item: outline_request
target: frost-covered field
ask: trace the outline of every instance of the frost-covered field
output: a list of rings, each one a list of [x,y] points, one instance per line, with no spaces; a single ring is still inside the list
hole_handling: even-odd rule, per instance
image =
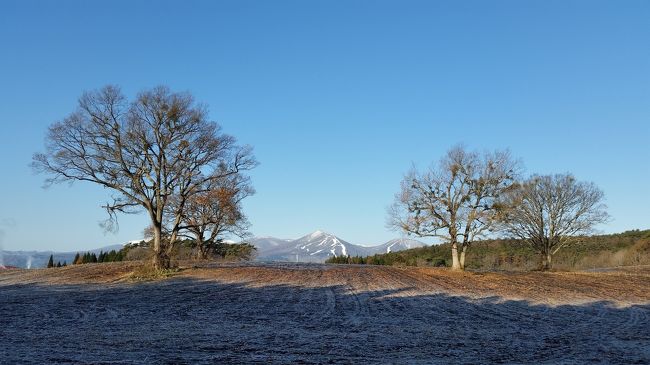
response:
[[[604,273],[457,274],[441,269],[411,269],[314,265],[268,264],[234,265],[185,270],[175,277],[154,282],[136,283],[123,279],[130,269],[128,265],[101,264],[46,270],[0,272],[0,363],[104,363],[108,364],[283,363],[412,363],[417,364],[478,363],[650,363],[650,269]]]

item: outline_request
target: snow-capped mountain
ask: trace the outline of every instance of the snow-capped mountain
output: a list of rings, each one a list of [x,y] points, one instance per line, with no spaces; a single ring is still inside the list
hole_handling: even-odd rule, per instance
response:
[[[334,255],[359,255],[364,253],[364,247],[354,245],[326,232],[317,231],[294,240],[275,240],[280,243],[275,246],[266,249],[262,246],[258,246],[258,256],[260,259],[271,260],[296,261],[307,262],[321,262]],[[268,245],[270,241],[267,237],[263,242]]]
[[[288,239],[279,239],[270,237],[254,238],[247,241],[258,248],[258,259],[263,260],[295,261],[304,262],[322,262],[332,256],[343,256],[347,255],[354,256],[365,256],[380,253],[393,252],[415,247],[420,247],[426,244],[415,240],[399,239],[393,240],[381,245],[369,247],[356,245],[343,240],[332,234],[321,231],[317,231],[294,240]]]
[[[271,237],[256,237],[245,240],[258,248],[258,260],[312,262],[323,262],[328,258],[335,255],[365,256],[390,252],[394,252],[427,245],[419,241],[410,239],[395,239],[381,245],[373,246],[366,246],[356,245],[343,240],[332,234],[321,231],[316,231],[297,239],[283,239]],[[55,261],[71,263],[77,252],[30,251],[0,251],[0,266],[13,266],[23,268],[41,268],[45,266],[51,254]],[[91,252],[98,253],[102,251],[118,250],[125,246],[132,245],[137,245],[146,239],[138,239],[119,245],[113,245],[91,250],[82,250],[78,252]]]
[[[339,256],[344,255],[354,256],[367,254],[365,247],[355,245],[338,238],[334,235],[321,231],[317,231],[302,237],[292,242],[296,254],[309,254],[309,256],[318,257],[326,256],[327,257],[335,255]]]
[[[394,239],[384,244],[378,246],[372,247],[378,249],[379,253],[384,253],[395,252],[409,249],[414,248],[426,246],[426,244],[422,242],[416,240],[404,238],[397,238],[399,239]]]
[[[251,244],[256,247],[257,247],[258,251],[267,251],[272,249],[286,244],[292,241],[291,239],[282,239],[271,237],[252,237],[254,238],[247,239],[246,242]]]

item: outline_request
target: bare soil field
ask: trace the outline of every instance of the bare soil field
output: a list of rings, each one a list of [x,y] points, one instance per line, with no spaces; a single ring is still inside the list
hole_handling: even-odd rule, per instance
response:
[[[604,272],[456,273],[445,269],[265,263],[189,266],[169,278],[138,283],[128,278],[135,264],[117,263],[72,266],[56,269],[0,271],[0,363],[139,364],[287,363],[306,364],[346,363],[471,364],[498,363],[572,364],[595,363],[650,364],[650,267],[636,267]]]

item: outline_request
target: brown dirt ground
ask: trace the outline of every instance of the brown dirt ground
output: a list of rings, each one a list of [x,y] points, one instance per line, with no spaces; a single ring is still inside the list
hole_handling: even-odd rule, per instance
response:
[[[286,263],[194,264],[185,262],[180,265],[179,270],[166,279],[152,279],[157,281],[175,278],[187,278],[218,281],[228,283],[245,283],[250,286],[283,285],[310,287],[344,285],[354,291],[397,289],[402,296],[426,293],[443,293],[473,297],[498,296],[505,299],[519,299],[537,303],[562,304],[595,301],[608,301],[621,304],[643,303],[650,302],[650,266],[624,267],[604,272],[457,272],[442,268],[393,267],[383,266],[300,264]],[[77,265],[62,268],[27,270],[6,270],[0,273],[0,285],[17,284],[67,285],[82,284],[110,284],[135,282],[130,275],[140,264],[132,262]]]
[[[153,364],[236,363],[288,363],[311,364],[334,363],[402,363],[425,364],[470,363],[565,363],[650,363],[650,267],[623,268],[604,272],[453,272],[446,269],[277,263],[203,264],[184,263],[171,277],[149,281],[135,281],[131,274],[138,263],[110,263],[35,270],[3,270],[0,274],[0,363],[116,363]]]

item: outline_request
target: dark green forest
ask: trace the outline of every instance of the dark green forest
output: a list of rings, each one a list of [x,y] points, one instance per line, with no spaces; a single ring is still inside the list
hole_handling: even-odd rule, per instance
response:
[[[555,269],[560,270],[574,270],[650,264],[650,230],[633,230],[617,234],[599,235],[580,237],[576,237],[574,243],[563,248],[554,255]],[[525,241],[512,239],[494,239],[474,242],[468,252],[467,261],[467,268],[477,270],[529,270],[536,269],[539,265],[539,255],[528,246]],[[450,266],[451,258],[451,250],[449,244],[442,244],[364,257],[339,256],[330,258],[325,262],[336,264],[359,264],[405,266],[428,266],[441,267]]]

